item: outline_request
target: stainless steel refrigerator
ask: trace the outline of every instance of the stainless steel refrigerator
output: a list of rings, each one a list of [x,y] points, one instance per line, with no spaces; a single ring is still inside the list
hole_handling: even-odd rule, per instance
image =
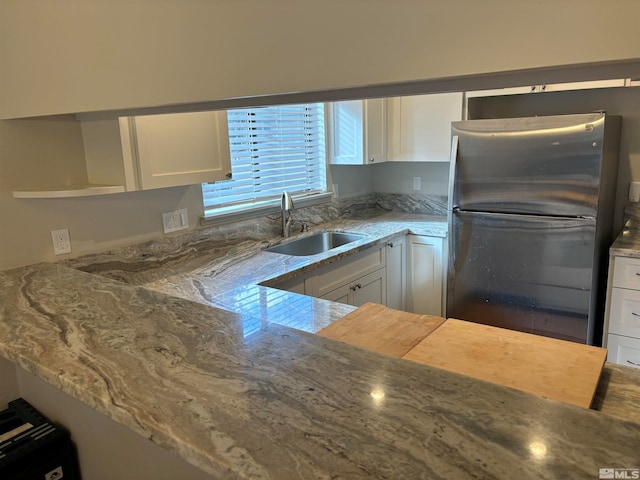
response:
[[[541,117],[461,121],[452,123],[452,146],[449,194],[449,261],[447,291],[447,317],[456,318],[583,343],[599,345],[601,341],[607,254],[614,233],[613,218],[621,119],[600,113]]]

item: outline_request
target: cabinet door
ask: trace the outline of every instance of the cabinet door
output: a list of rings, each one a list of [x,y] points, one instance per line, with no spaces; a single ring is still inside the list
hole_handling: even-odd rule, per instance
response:
[[[386,269],[383,268],[364,276],[324,294],[320,298],[346,304],[352,305],[358,307],[370,302],[381,304],[385,305],[386,299]]]
[[[387,116],[386,99],[375,99],[373,100],[359,100],[334,102],[327,105],[329,157],[329,163],[339,165],[359,165],[382,162],[386,160],[386,134]]]
[[[459,92],[451,93],[389,98],[388,108],[389,130],[388,161],[407,161],[444,162],[449,161],[451,132],[451,122],[461,120],[463,108],[463,94]]]
[[[391,308],[399,310],[405,310],[406,306],[405,291],[406,293],[406,276],[405,272],[406,258],[406,236],[393,239],[387,244],[386,251],[386,270],[387,278],[386,305]]]
[[[352,284],[347,284],[339,287],[331,291],[326,293],[319,298],[336,302],[344,304],[351,304],[352,300]]]
[[[133,127],[138,164],[140,185],[142,190],[182,185],[187,185],[224,180],[231,170],[227,119],[225,110],[224,111],[202,112],[141,116],[133,118]]]
[[[331,292],[344,285],[352,283],[369,273],[385,267],[386,263],[385,249],[381,246],[377,246],[357,253],[331,264],[325,266],[318,270],[308,283],[309,288],[305,294],[323,298],[327,293]]]
[[[608,335],[607,351],[607,361],[635,368],[640,368],[640,339],[632,338],[613,334]]]
[[[443,262],[443,239],[438,237],[407,235],[407,266],[408,280],[407,284],[408,294],[408,310],[413,313],[443,316],[443,285],[444,281]]]
[[[640,290],[640,259],[636,258],[615,256],[613,259],[614,268],[613,275],[613,286],[627,289]]]
[[[640,338],[640,291],[620,288],[612,288],[608,332],[631,337]]]
[[[385,162],[387,159],[387,119],[388,115],[387,108],[387,99],[371,99],[364,101],[365,115],[365,153],[364,162],[369,164]]]
[[[367,275],[357,280],[351,287],[351,298],[350,304],[357,307],[361,306],[369,302],[386,305],[386,269],[384,268]]]
[[[299,276],[274,285],[273,289],[274,288],[300,294],[305,294],[305,277]]]

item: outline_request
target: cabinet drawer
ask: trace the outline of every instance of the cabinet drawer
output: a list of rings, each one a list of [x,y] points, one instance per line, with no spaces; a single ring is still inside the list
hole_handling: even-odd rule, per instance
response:
[[[335,289],[376,270],[385,267],[386,263],[385,249],[380,246],[363,251],[336,263],[322,268],[314,279],[315,286],[313,296],[321,297]]]
[[[610,334],[608,335],[607,348],[608,352],[607,361],[635,368],[640,368],[640,339],[626,337],[624,336]]]
[[[614,262],[613,286],[623,288],[640,290],[640,259],[624,257],[615,257]]]
[[[640,338],[640,291],[620,288],[613,288],[611,294],[611,302],[609,322],[609,332],[611,333],[633,337]]]

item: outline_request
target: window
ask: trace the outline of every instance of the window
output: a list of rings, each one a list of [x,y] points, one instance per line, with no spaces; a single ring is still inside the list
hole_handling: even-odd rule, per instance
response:
[[[324,104],[309,104],[262,107],[231,110],[227,111],[231,158],[232,180],[202,185],[206,218],[216,216],[277,205],[284,190],[295,196],[327,193],[324,121]]]

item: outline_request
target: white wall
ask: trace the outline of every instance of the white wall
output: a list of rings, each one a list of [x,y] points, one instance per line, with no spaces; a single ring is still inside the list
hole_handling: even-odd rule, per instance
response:
[[[636,26],[640,21],[640,1],[618,0],[615,5],[597,0],[541,1],[532,4],[502,0],[471,2],[466,0],[400,1],[375,0],[335,1],[289,0],[228,2],[189,0],[62,0],[50,3],[33,0],[0,0],[0,117],[108,109],[206,100],[251,94],[300,91],[471,74],[640,57],[640,42],[636,42]],[[0,121],[0,270],[63,257],[53,257],[50,230],[66,227],[70,232],[73,256],[161,236],[161,212],[187,207],[194,227],[202,210],[199,186],[74,199],[22,200],[11,197],[12,189],[45,182],[69,184],[86,174],[82,166],[82,145],[77,124],[72,117],[60,116],[35,120]],[[372,190],[407,192],[409,178],[422,176],[423,191],[445,192],[446,166],[385,164],[333,172],[343,196]],[[295,54],[305,51],[309,61],[300,60]],[[526,84],[530,71],[518,75]],[[584,35],[590,26],[598,35]]]
[[[373,188],[375,192],[384,193],[419,194],[425,194],[441,196],[445,196],[448,194],[449,162],[418,162],[414,163],[410,162],[387,162],[373,166]],[[418,176],[421,180],[421,188],[417,191],[413,189],[413,178]]]
[[[508,0],[394,0],[270,0],[225,1],[221,0],[58,0],[50,3],[39,0],[0,0],[0,67],[3,77],[0,92],[0,118],[148,106],[371,85],[538,68],[640,58],[637,26],[640,22],[640,3],[636,0],[578,0],[519,2]]]
[[[331,179],[331,183],[337,186],[338,197],[345,198],[363,194],[374,192],[373,182],[374,170],[374,165],[332,165],[329,167]]]

